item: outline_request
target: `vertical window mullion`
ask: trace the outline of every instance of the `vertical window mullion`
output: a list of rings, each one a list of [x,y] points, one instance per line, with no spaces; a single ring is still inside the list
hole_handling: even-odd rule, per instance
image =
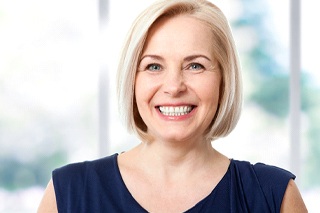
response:
[[[300,169],[300,132],[301,134],[300,127],[301,96],[300,98],[301,90],[300,84],[301,62],[301,36],[300,30],[301,26],[300,22],[301,18],[300,15],[301,7],[300,0],[291,0],[290,9],[290,104],[290,165],[290,169],[299,177]]]
[[[98,151],[100,158],[109,154],[109,124],[110,120],[109,115],[109,104],[108,100],[109,92],[109,87],[108,89],[109,82],[108,69],[105,58],[104,60],[99,60],[100,66],[100,70],[98,90],[99,96],[98,104],[99,116],[99,142]],[[108,19],[108,14],[109,4],[108,0],[99,0],[99,9],[98,7],[99,15],[100,37],[100,44],[99,46],[100,50],[100,54],[104,54],[107,49],[104,44],[103,39],[106,39],[105,34],[106,26]]]

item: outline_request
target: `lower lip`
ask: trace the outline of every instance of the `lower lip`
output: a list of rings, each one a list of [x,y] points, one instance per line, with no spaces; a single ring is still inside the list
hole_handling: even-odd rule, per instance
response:
[[[196,107],[194,107],[192,111],[189,113],[184,115],[176,116],[171,116],[162,114],[158,108],[156,108],[156,110],[158,114],[162,119],[170,121],[181,121],[185,120],[189,118],[195,113],[196,109]]]

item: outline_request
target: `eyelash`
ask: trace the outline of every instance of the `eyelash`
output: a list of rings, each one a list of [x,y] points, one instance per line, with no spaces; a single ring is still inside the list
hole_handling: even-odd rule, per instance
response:
[[[204,69],[205,67],[199,63],[192,63],[190,64],[189,64],[185,67],[182,69],[187,69],[198,70],[196,71]],[[156,63],[151,63],[153,64],[148,64],[145,69],[149,71],[158,71],[162,69],[162,66],[161,65]],[[197,66],[197,68],[194,67]]]
[[[162,69],[161,65],[160,64],[152,63],[153,64],[149,64],[146,66],[146,70],[151,71],[158,71]],[[153,68],[157,66],[157,67],[159,68],[155,69]]]
[[[199,63],[192,63],[190,64],[185,68],[197,70],[201,70],[204,69],[204,66]],[[198,66],[198,68],[194,68],[194,66]]]

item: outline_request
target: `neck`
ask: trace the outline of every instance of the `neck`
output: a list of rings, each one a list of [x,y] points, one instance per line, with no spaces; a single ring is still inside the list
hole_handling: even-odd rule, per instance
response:
[[[137,148],[138,156],[142,156],[141,161],[143,157],[143,163],[146,169],[150,169],[151,167],[150,173],[156,174],[165,178],[165,176],[178,176],[192,174],[193,172],[211,165],[214,160],[219,154],[212,147],[210,142],[202,140],[204,141],[198,141],[193,143],[189,142],[170,142],[158,141],[144,142],[140,144]]]

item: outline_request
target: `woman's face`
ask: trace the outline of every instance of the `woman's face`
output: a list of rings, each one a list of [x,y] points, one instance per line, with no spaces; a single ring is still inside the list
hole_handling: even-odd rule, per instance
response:
[[[202,22],[187,15],[181,15],[171,18],[163,18],[154,24],[150,30],[146,41],[138,67],[135,84],[135,94],[138,110],[142,118],[148,129],[148,134],[152,136],[155,140],[172,141],[199,140],[204,139],[204,135],[216,112],[219,100],[219,91],[221,80],[221,74],[214,56],[212,41],[214,38],[210,28]]]

